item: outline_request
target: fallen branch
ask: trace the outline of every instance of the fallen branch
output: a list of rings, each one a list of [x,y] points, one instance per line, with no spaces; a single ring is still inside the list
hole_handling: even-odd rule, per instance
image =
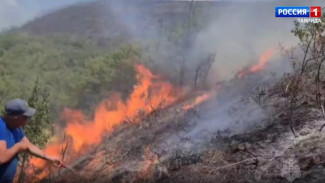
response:
[[[223,166],[218,167],[213,170],[219,170],[227,168],[241,164],[247,162],[254,160],[255,162],[258,161],[258,158],[250,158],[248,159],[234,163],[233,163]]]

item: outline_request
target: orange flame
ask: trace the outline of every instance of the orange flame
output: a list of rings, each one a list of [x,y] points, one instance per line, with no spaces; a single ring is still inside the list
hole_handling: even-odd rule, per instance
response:
[[[151,112],[156,108],[160,107],[165,104],[168,105],[176,101],[177,97],[176,92],[172,85],[168,82],[162,81],[160,77],[152,74],[150,70],[141,65],[136,65],[138,85],[134,89],[126,103],[117,95],[112,97],[108,100],[102,101],[96,109],[93,120],[87,120],[86,116],[81,111],[65,109],[62,114],[62,118],[67,122],[67,126],[65,130],[66,134],[70,137],[73,143],[73,147],[74,151],[79,152],[83,146],[88,145],[100,144],[104,132],[112,132],[116,126],[122,123],[126,117],[131,118],[136,117],[140,109],[147,114]],[[45,152],[58,157],[60,154],[61,146],[59,142],[48,146],[45,150]],[[32,158],[30,162],[36,167],[43,167],[46,163],[41,160]],[[37,177],[41,179],[45,177]]]
[[[55,156],[59,157],[60,153],[60,145],[56,144],[50,144],[52,145],[48,145],[44,151],[45,153],[50,154],[54,156]],[[47,162],[41,159],[36,158],[32,158],[31,160],[30,158],[30,163],[36,167],[45,167]],[[34,179],[34,180],[30,182],[35,182],[40,180],[46,177],[49,173],[49,169],[43,169]],[[27,169],[27,174],[31,175],[35,174],[34,170],[30,169]]]
[[[197,97],[194,102],[194,103],[183,106],[182,110],[183,108],[183,110],[187,110],[191,109],[200,104],[203,102],[207,101],[209,99],[214,96],[215,96],[216,93],[214,92],[208,92],[210,93],[206,93]]]
[[[262,54],[262,55],[258,63],[254,65],[247,70],[243,70],[241,71],[237,74],[238,78],[242,78],[244,76],[248,74],[254,73],[258,71],[263,70],[270,59],[272,55],[272,50],[269,50]]]
[[[168,82],[159,82],[153,83],[152,80],[159,77],[153,75],[150,71],[143,66],[139,65],[137,68],[138,73],[137,78],[139,81],[139,85],[135,87],[133,92],[125,104],[120,98],[117,100],[116,109],[111,110],[107,108],[107,104],[114,99],[104,101],[97,107],[93,121],[87,121],[84,115],[78,111],[76,112],[69,110],[65,111],[64,117],[68,122],[66,132],[73,140],[74,150],[78,152],[83,145],[99,144],[101,140],[101,136],[103,132],[111,132],[115,126],[122,123],[126,117],[131,118],[136,116],[138,110],[143,110],[147,113],[151,112],[156,107],[164,100],[165,102],[170,103],[174,102],[177,98],[171,95],[173,88]]]

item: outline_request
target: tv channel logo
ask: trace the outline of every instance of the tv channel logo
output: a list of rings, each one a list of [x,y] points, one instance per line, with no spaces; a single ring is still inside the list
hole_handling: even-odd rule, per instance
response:
[[[319,6],[313,6],[311,7],[275,7],[275,16],[278,17],[301,17],[320,18],[321,16],[321,7]]]

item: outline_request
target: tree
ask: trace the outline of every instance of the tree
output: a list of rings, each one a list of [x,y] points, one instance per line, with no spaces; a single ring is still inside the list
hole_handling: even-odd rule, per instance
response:
[[[323,112],[323,116],[325,117],[324,112],[324,108],[325,100],[321,97],[325,95],[325,94],[322,90],[322,78],[324,73],[322,73],[323,69],[323,64],[325,61],[325,13],[324,14],[321,23],[300,23],[297,21],[295,21],[295,26],[292,33],[299,38],[300,42],[296,48],[285,51],[290,56],[294,69],[294,73],[287,77],[288,80],[284,90],[289,102],[289,107],[290,127],[294,135],[297,136],[297,135],[294,129],[294,114],[299,108],[301,104],[300,99],[306,98],[310,98],[308,93],[312,92],[315,96],[314,100],[316,104]],[[325,126],[324,124],[320,130]],[[295,52],[298,51],[298,54]],[[308,82],[313,81],[315,82]]]
[[[201,86],[199,86],[199,88],[203,88],[206,87],[207,83],[208,75],[213,63],[215,59],[215,54],[209,54],[207,58],[206,59],[202,59],[200,63],[197,66],[195,70],[194,83],[194,88],[198,88],[198,87],[199,84],[201,84]]]
[[[307,74],[314,76],[315,83],[316,89],[315,94],[315,98],[318,105],[322,105],[321,102],[321,98],[322,94],[321,89],[321,73],[323,65],[325,61],[325,22],[324,13],[321,23],[310,23],[302,24],[295,20],[295,27],[292,31],[294,35],[298,37],[300,41],[299,47],[303,54],[303,58],[301,62],[301,70],[300,75]],[[306,73],[306,70],[309,68],[313,69],[308,73]]]

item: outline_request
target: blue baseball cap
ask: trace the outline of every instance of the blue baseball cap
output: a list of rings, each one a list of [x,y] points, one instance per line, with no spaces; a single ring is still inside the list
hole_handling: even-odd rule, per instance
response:
[[[23,115],[28,117],[32,117],[36,113],[36,109],[33,108],[28,106],[28,104],[25,100],[19,99],[15,99],[8,101],[6,105],[5,106],[5,110],[8,115]]]

